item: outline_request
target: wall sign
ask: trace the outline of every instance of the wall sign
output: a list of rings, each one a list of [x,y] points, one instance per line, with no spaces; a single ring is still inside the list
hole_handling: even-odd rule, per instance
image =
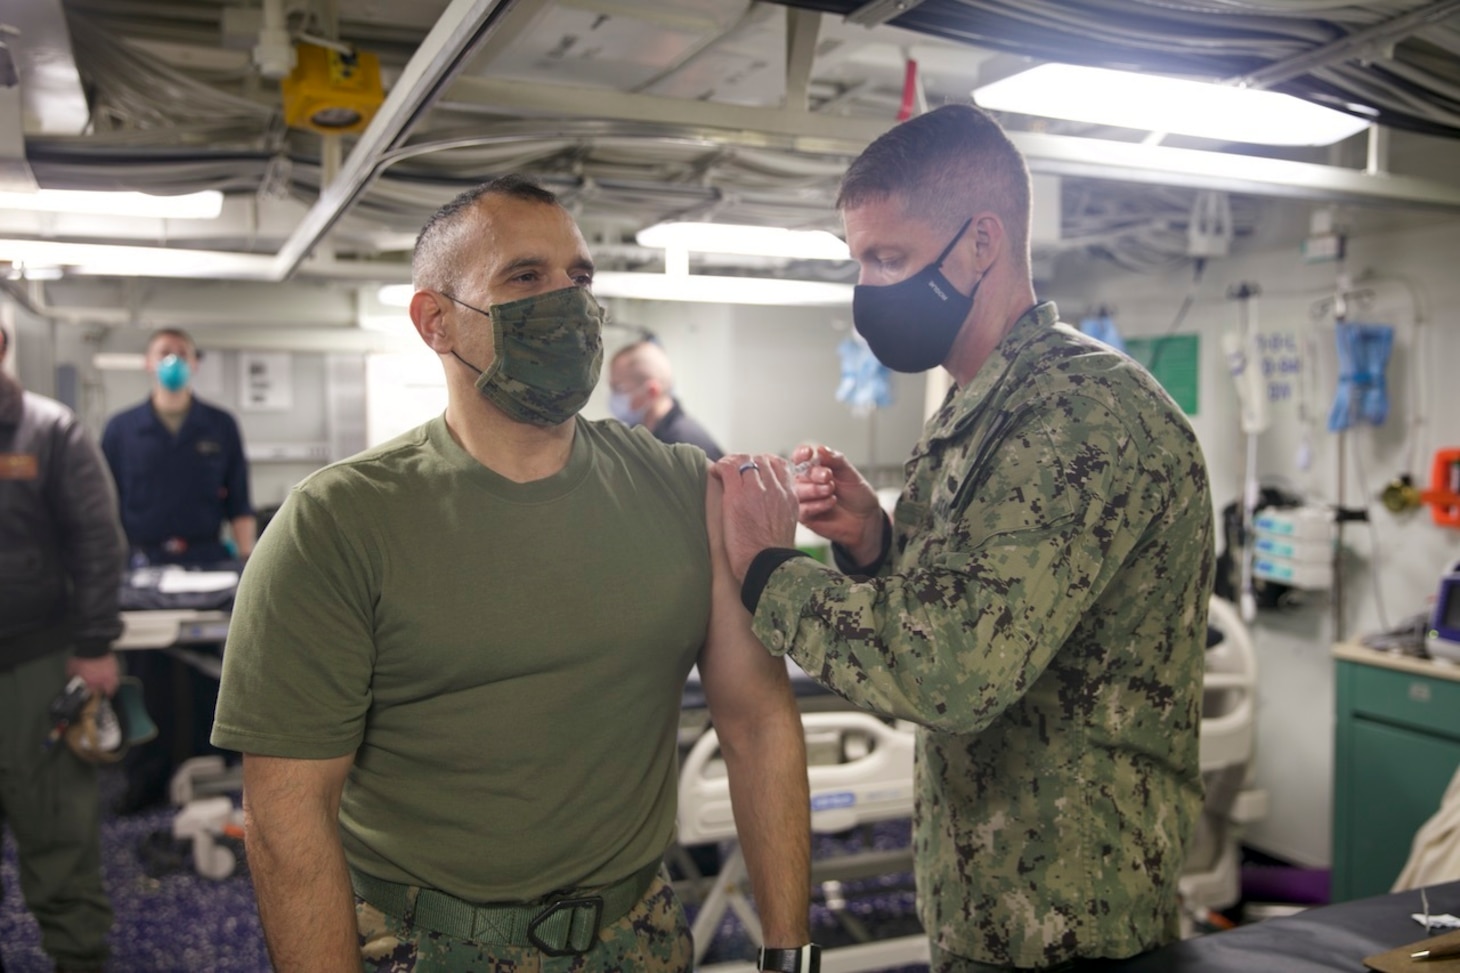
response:
[[[240,382],[239,389],[240,409],[247,411],[263,412],[276,411],[287,411],[293,407],[292,384],[292,360],[289,353],[241,352],[239,356]]]

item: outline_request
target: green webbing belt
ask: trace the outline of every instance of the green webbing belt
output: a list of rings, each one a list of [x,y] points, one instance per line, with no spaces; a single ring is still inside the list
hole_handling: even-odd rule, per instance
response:
[[[641,899],[661,866],[657,859],[627,877],[602,888],[571,892],[532,903],[475,905],[437,890],[413,887],[379,879],[350,869],[351,881],[355,894],[382,912],[416,926],[464,940],[486,944],[538,948],[547,955],[558,956],[585,953],[595,944],[599,927],[612,923],[628,913]]]

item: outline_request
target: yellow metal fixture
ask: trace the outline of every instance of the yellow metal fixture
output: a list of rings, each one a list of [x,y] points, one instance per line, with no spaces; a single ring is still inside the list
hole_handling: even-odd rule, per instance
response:
[[[384,100],[378,56],[361,50],[350,54],[312,44],[298,45],[296,63],[292,73],[281,82],[285,120],[289,126],[326,134],[353,134],[364,130]]]

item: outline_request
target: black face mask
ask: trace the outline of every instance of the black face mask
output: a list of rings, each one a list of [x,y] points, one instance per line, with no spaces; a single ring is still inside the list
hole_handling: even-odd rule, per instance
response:
[[[853,323],[879,361],[892,370],[911,373],[924,371],[943,363],[972,307],[982,277],[966,297],[954,288],[941,271],[941,265],[972,223],[970,217],[934,262],[915,275],[892,285],[857,285],[853,290]]]

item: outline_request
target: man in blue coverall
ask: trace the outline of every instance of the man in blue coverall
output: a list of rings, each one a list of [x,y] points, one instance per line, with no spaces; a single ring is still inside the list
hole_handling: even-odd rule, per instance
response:
[[[219,536],[223,521],[229,521],[238,558],[246,558],[252,551],[257,529],[249,497],[248,468],[237,423],[228,412],[200,400],[191,390],[191,380],[199,359],[192,337],[177,329],[161,329],[149,337],[145,364],[153,380],[150,399],[110,418],[101,443],[118,488],[123,526],[136,562],[138,553],[149,563],[199,564],[227,560],[231,555]]]
[[[101,445],[116,483],[122,521],[134,566],[164,564],[205,565],[250,556],[256,539],[256,522],[250,501],[247,463],[238,424],[227,411],[198,399],[191,387],[199,362],[195,343],[185,331],[161,328],[148,338],[145,363],[153,384],[149,399],[110,418],[105,428]],[[125,813],[163,802],[174,767],[189,756],[212,751],[207,738],[217,694],[217,682],[160,653],[138,652],[128,659],[129,671],[143,680],[147,709],[156,716],[160,733],[151,743],[131,749],[126,758],[128,789],[117,808]],[[222,525],[228,521],[235,550],[231,551],[222,539]]]

